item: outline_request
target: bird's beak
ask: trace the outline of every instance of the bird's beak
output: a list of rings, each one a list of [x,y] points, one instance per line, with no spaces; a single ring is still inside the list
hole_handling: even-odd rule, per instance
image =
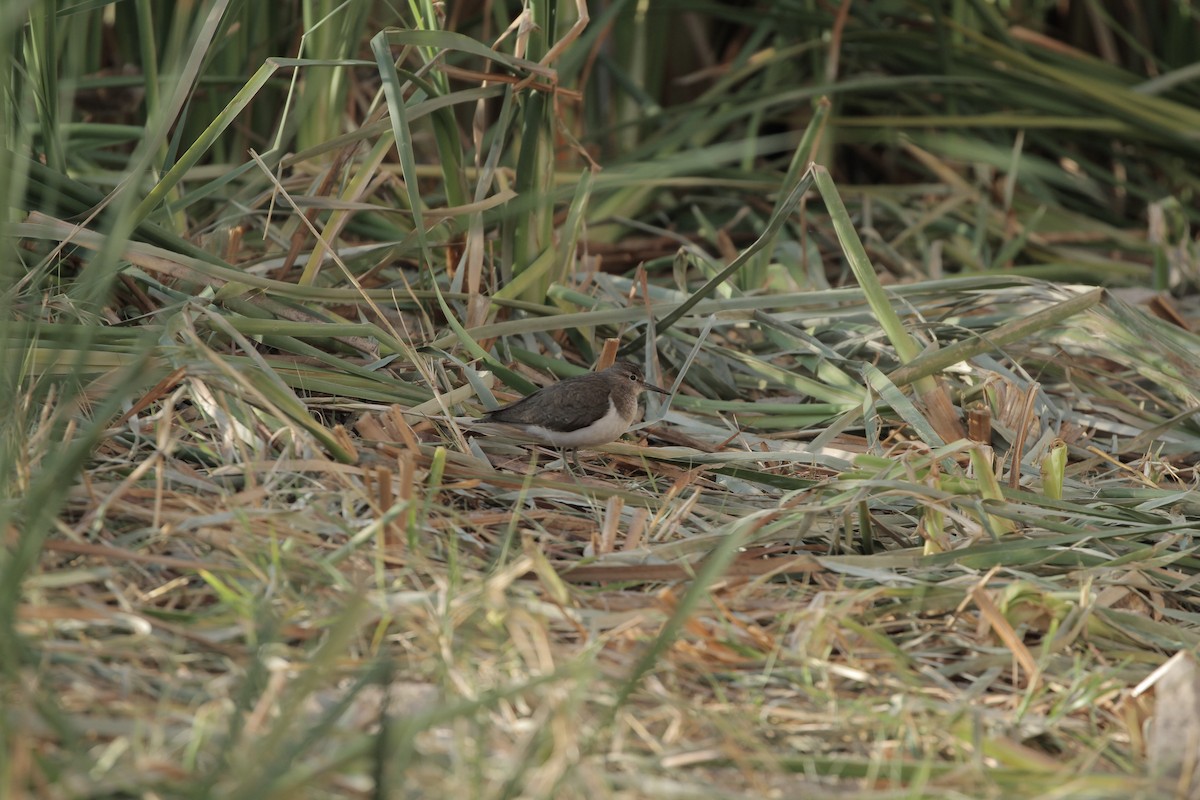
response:
[[[656,385],[650,383],[643,380],[640,383],[643,388],[665,395],[670,395],[670,392]]]

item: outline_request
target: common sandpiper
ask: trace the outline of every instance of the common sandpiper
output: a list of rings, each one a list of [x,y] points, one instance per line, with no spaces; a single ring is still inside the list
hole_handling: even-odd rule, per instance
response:
[[[640,394],[646,389],[669,396],[668,391],[646,381],[643,369],[631,361],[618,361],[606,369],[566,379],[547,386],[515,402],[485,414],[483,422],[508,424],[528,437],[558,448],[573,449],[613,442],[627,431],[635,419]]]

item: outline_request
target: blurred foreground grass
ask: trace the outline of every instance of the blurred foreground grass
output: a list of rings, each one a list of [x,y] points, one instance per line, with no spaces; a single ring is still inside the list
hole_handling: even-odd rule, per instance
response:
[[[2,9],[4,276],[0,588],[1,784],[12,797],[891,797],[1159,797],[1175,785],[1152,774],[1163,748],[1144,737],[1154,698],[1134,688],[1172,653],[1195,650],[1200,378],[1191,294],[1196,278],[1196,27],[1185,4],[1034,3],[1004,18],[989,4],[882,2],[831,9],[815,4],[606,3],[549,2],[385,5],[371,2],[60,4],[21,0]],[[585,474],[567,473],[554,455],[468,434],[452,419],[584,368],[619,349],[676,392],[667,405],[653,397],[636,437],[584,455]]]

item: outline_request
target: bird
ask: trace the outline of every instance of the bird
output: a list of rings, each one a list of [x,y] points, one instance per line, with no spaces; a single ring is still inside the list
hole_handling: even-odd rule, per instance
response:
[[[645,389],[669,396],[670,392],[646,381],[643,369],[633,362],[622,360],[603,370],[569,378],[542,388],[527,396],[508,405],[485,413],[483,422],[507,424],[529,437],[550,446],[566,449],[595,446],[616,440],[628,430],[635,418],[639,396]]]

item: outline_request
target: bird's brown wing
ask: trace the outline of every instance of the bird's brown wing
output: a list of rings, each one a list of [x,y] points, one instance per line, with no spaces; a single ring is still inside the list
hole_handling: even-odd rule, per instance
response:
[[[550,385],[507,406],[488,412],[485,416],[485,421],[533,425],[540,425],[552,430],[564,432],[574,431],[588,426],[597,418],[594,405],[597,400],[596,393],[604,390],[603,383],[580,379],[574,381]],[[607,401],[603,408],[603,413],[608,411]]]

